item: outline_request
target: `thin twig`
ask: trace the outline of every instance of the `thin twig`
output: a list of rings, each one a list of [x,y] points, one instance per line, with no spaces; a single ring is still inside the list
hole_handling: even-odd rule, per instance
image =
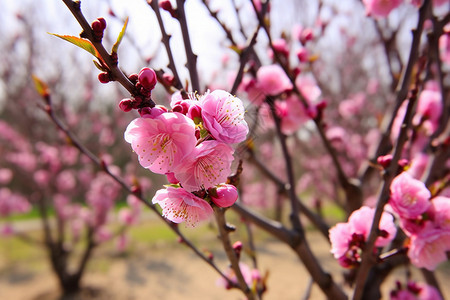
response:
[[[223,245],[225,251],[232,268],[236,276],[239,288],[246,296],[246,298],[252,300],[256,297],[248,286],[241,271],[239,264],[239,260],[234,249],[233,248],[230,241],[229,236],[230,231],[226,222],[224,213],[224,209],[214,206],[214,212],[216,219],[219,231],[219,236]]]
[[[407,140],[407,133],[411,125],[412,118],[414,113],[414,106],[417,98],[420,69],[416,76],[415,87],[411,92],[405,115],[403,119],[402,126],[395,147],[391,163],[384,176],[384,181],[380,191],[376,208],[369,236],[367,240],[366,246],[363,252],[361,264],[356,281],[356,285],[353,297],[354,300],[358,300],[362,299],[365,284],[368,273],[374,263],[373,253],[372,249],[378,236],[378,228],[380,219],[384,209],[385,204],[388,202],[390,193],[389,188],[394,177],[397,173],[398,165],[397,163],[402,153],[405,144]],[[412,69],[418,57],[418,47],[423,29],[423,24],[428,13],[432,1],[426,0],[419,11],[419,18],[417,28],[413,32],[413,41],[408,64],[406,69]],[[404,82],[408,82],[408,87],[411,80],[404,75],[402,78],[402,86],[404,86]]]
[[[70,131],[54,113],[50,106],[46,111],[50,118],[55,124],[69,139],[72,145],[78,149],[81,153],[87,157],[96,165],[116,182],[128,193],[135,196],[146,206],[156,213],[156,214],[184,243],[189,248],[200,258],[213,268],[218,274],[226,280],[230,287],[236,287],[236,285],[228,279],[226,275],[207,257],[188,240],[180,231],[177,225],[164,218],[157,210],[153,204],[149,202],[139,193],[134,192],[128,184],[123,179],[111,172],[111,171],[104,161],[99,158],[83,145],[81,141]]]
[[[66,5],[69,9],[80,25],[82,27],[83,31],[81,35],[92,43],[107,66],[114,80],[118,81],[131,95],[135,95],[136,93],[135,85],[125,76],[118,66],[117,61],[113,59],[104,47],[103,44],[95,39],[92,29],[90,25],[85,18],[81,10],[81,1],[66,0],[62,0]]]
[[[192,50],[190,38],[189,34],[184,7],[185,0],[177,0],[177,17],[179,21],[182,33],[185,49],[187,62],[187,66],[190,76],[193,92],[201,92],[200,87],[197,68],[197,55],[194,54]]]
[[[170,70],[171,70],[175,80],[174,84],[177,89],[182,89],[183,87],[176,67],[175,62],[171,48],[170,43],[171,35],[167,34],[161,15],[158,4],[158,1],[154,0],[156,1],[147,1],[147,2],[153,10],[157,18],[162,37],[161,36],[161,41],[165,47],[169,62],[168,66]]]

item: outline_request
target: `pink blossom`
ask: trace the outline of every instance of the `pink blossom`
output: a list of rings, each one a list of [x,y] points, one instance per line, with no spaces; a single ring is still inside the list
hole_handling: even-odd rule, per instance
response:
[[[213,215],[213,211],[209,203],[182,188],[175,188],[170,186],[165,189],[158,190],[152,200],[152,204],[158,204],[162,209],[162,215],[166,218],[175,223],[186,222],[186,225],[190,227],[195,227],[199,221],[207,220],[211,216]]]
[[[300,101],[297,96],[291,95],[283,101],[275,101],[277,115],[281,118],[281,131],[285,134],[289,135],[295,132],[309,119],[303,105]]]
[[[441,37],[439,39],[439,43],[440,55],[443,62],[447,64],[450,64],[450,33],[448,33],[441,35]]]
[[[257,280],[260,276],[259,272],[256,270],[252,270],[247,264],[243,263],[239,263],[239,268],[244,278],[244,279],[248,286],[251,286],[253,282],[253,279]],[[225,273],[225,274],[230,281],[237,284],[237,278],[234,270],[230,267]],[[228,284],[228,282],[223,278],[221,277],[217,280],[216,285],[222,287],[226,289],[230,289],[231,288]]]
[[[293,88],[292,84],[290,80],[287,76],[282,68],[278,65],[268,65],[266,66],[262,66],[258,69],[257,74],[257,82],[259,87],[264,94],[268,95],[275,96],[285,91],[290,90]]]
[[[236,201],[238,197],[238,193],[237,189],[234,185],[226,184],[221,184],[213,189],[212,193],[210,193],[211,197],[211,199],[217,206],[222,207],[228,207],[234,204]]]
[[[231,171],[231,163],[233,159],[233,149],[226,144],[211,140],[209,140],[198,145],[191,154],[182,161],[174,171],[175,176],[186,190],[191,191],[196,191],[202,189],[202,188],[207,189],[221,183],[225,182]]]
[[[308,76],[298,76],[295,81],[295,84],[300,91],[303,96],[310,104],[317,100],[320,96],[321,95],[321,91],[317,84],[313,78]]]
[[[371,15],[375,17],[386,17],[391,11],[399,6],[403,1],[401,0],[363,0],[363,2],[366,8],[366,11],[367,15]]]
[[[130,226],[131,225],[135,224],[137,220],[136,219],[137,216],[133,212],[130,208],[124,207],[123,209],[122,207],[118,213],[118,219],[122,224]]]
[[[432,199],[432,212],[434,216],[434,222],[435,226],[441,229],[447,230],[450,231],[450,197],[439,196]]]
[[[14,234],[14,229],[12,225],[8,223],[4,224],[2,224],[0,228],[0,236],[5,237],[12,236],[10,235]]]
[[[0,171],[0,184],[7,184],[12,180],[13,176],[13,172],[9,169],[5,168],[1,168]]]
[[[392,291],[390,295],[390,300],[410,300],[408,299],[415,300],[440,300],[442,299],[439,293],[435,287],[422,283],[417,283],[411,280],[404,288],[398,281],[397,284],[398,285],[397,289]]]
[[[96,231],[95,237],[96,241],[101,243],[104,242],[105,242],[111,239],[113,235],[111,231],[106,227],[104,226],[100,226]]]
[[[408,218],[413,219],[418,217],[422,214],[429,208],[430,204],[429,200],[431,195],[429,190],[426,187],[424,183],[414,178],[407,172],[404,172],[394,178],[391,184],[390,189],[391,194],[389,203],[396,213],[398,213],[401,218]]]
[[[331,244],[331,252],[337,260],[344,255],[348,251],[350,240],[351,242],[352,236],[351,227],[349,223],[338,223],[329,230],[329,236]]]
[[[430,159],[429,155],[424,153],[420,152],[412,159],[410,166],[407,170],[407,171],[412,177],[416,179],[420,179],[423,175],[425,172]]]
[[[427,226],[416,235],[412,235],[410,241],[408,256],[414,265],[420,268],[424,267],[425,268],[432,271],[442,262],[447,260],[446,252],[450,250],[450,231],[435,228],[429,224],[431,226]]]
[[[431,134],[439,127],[439,121],[443,108],[441,93],[437,90],[425,89],[420,94],[418,101],[416,112],[412,121],[415,126],[419,125],[423,122],[427,122],[429,124],[426,124],[430,132],[427,134]]]
[[[29,211],[32,208],[26,198],[21,195],[13,193],[10,189],[6,188],[0,188],[0,216],[8,216],[12,214],[19,213],[24,213]]]
[[[367,239],[369,235],[373,219],[374,218],[375,208],[371,208],[366,206],[364,206],[359,209],[353,212],[350,216],[348,221],[351,227],[352,233],[361,234]],[[379,229],[384,232],[385,236],[381,236],[377,238],[375,245],[378,247],[383,247],[390,243],[394,238],[396,234],[397,230],[394,221],[393,216],[387,212],[383,212],[380,221],[379,225]]]
[[[106,222],[108,213],[113,206],[116,199],[118,195],[121,187],[106,174],[100,174],[93,180],[86,195],[86,201],[93,210],[92,220],[93,224],[92,225],[98,226],[103,224]]]
[[[76,187],[76,180],[74,176],[73,171],[69,170],[64,170],[58,174],[56,178],[56,182],[57,188],[61,191],[68,191]]]
[[[245,110],[241,100],[222,90],[217,90],[205,95],[201,100],[201,112],[204,126],[217,141],[231,144],[241,142],[245,140],[249,129],[244,117]]]
[[[342,117],[346,119],[354,118],[364,107],[365,101],[365,94],[361,93],[357,93],[359,94],[352,95],[351,98],[341,101],[339,105],[339,112]]]
[[[240,89],[244,90],[247,94],[247,98],[255,105],[261,105],[263,102],[264,104],[265,96],[267,96],[263,93],[255,79],[249,76],[244,76],[242,81],[240,85]]]
[[[137,153],[140,163],[144,168],[148,168],[153,172],[160,174],[164,174],[171,171],[183,160],[185,156],[191,153],[194,148],[197,141],[195,137],[195,125],[192,120],[179,113],[164,113],[154,118],[138,118],[132,121],[128,126],[125,132],[125,140],[131,144],[133,150]]]

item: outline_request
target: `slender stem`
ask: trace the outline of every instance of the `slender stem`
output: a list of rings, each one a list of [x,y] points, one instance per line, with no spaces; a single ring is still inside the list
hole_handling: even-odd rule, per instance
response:
[[[339,161],[335,150],[326,136],[321,119],[315,117],[313,120],[322,141],[331,158],[337,173],[338,179],[346,194],[347,198],[347,203],[349,206],[351,211],[359,207],[362,202],[362,193],[359,184],[355,184],[350,182]],[[252,4],[261,26],[266,33],[269,41],[269,45],[274,55],[274,57],[277,62],[282,68],[292,83],[293,90],[304,106],[306,108],[310,106],[308,102],[304,97],[295,84],[295,80],[288,68],[281,58],[277,51],[273,45],[271,35],[268,28],[265,23],[263,14],[258,13],[256,6],[252,0]],[[265,1],[267,6],[269,1]]]
[[[397,172],[398,167],[397,163],[402,153],[404,145],[407,140],[407,133],[410,127],[414,111],[414,106],[417,99],[419,75],[420,75],[420,67],[417,74],[414,88],[411,93],[405,115],[403,120],[401,129],[395,146],[392,160],[389,167],[386,171],[384,181],[380,191],[378,200],[369,236],[362,257],[361,265],[357,275],[355,291],[354,290],[353,300],[360,300],[363,295],[364,287],[368,273],[375,262],[372,249],[374,248],[375,242],[378,235],[378,228],[380,219],[384,209],[385,204],[388,202],[390,193],[389,189],[392,181]],[[417,29],[413,31],[413,42],[407,69],[412,69],[418,57],[418,49],[413,47],[418,47],[423,29],[423,24],[430,7],[431,1],[426,0],[419,11],[419,17]],[[404,75],[402,78],[402,87],[405,81],[410,82],[411,78]]]
[[[410,86],[413,69],[419,55],[419,49],[421,37],[423,30],[423,24],[428,13],[429,5],[429,1],[425,1],[419,11],[419,18],[417,28],[412,33],[413,37],[408,60],[406,67],[403,70],[401,78],[398,83],[394,109],[387,125],[383,132],[382,136],[373,157],[370,161],[375,163],[378,156],[385,154],[386,149],[388,149],[389,139],[393,124],[401,105],[406,98]],[[365,170],[361,172],[361,178],[364,182],[373,169],[371,164],[368,164]]]
[[[176,67],[175,62],[171,48],[170,43],[171,36],[167,34],[161,15],[158,4],[158,1],[154,0],[156,1],[147,1],[147,2],[153,10],[154,11],[157,18],[161,33],[162,37],[161,40],[166,50],[169,61],[168,67],[172,71],[175,81],[175,87],[178,89],[182,89],[183,87]]]
[[[257,40],[257,36],[260,28],[260,26],[257,26],[257,27],[252,35],[252,37],[247,42],[246,47],[242,51],[240,55],[240,65],[230,93],[235,94],[242,80],[243,75],[245,66],[249,59],[250,59],[251,55],[255,53],[253,47]]]
[[[219,236],[223,245],[225,251],[232,268],[236,276],[239,288],[246,296],[249,300],[255,299],[255,296],[250,289],[247,284],[241,271],[239,264],[239,260],[237,256],[235,251],[232,246],[229,237],[229,233],[228,226],[226,223],[224,212],[225,209],[214,206],[214,211],[219,231]]]
[[[97,41],[94,37],[92,29],[90,25],[85,18],[81,10],[81,1],[65,0],[61,0],[64,2],[83,29],[82,35],[90,41],[94,46],[102,59],[107,66],[114,80],[118,81],[131,95],[136,95],[136,90],[134,84],[123,73],[118,66],[116,60],[114,60],[104,47],[102,43]]]
[[[288,185],[284,187],[287,190],[290,201],[291,207],[291,213],[290,218],[294,229],[302,236],[304,235],[304,231],[299,218],[299,211],[300,213],[299,205],[295,191],[295,180],[292,166],[293,166],[291,157],[288,148],[287,149],[286,137],[281,130],[281,121],[276,112],[275,104],[272,98],[267,97],[265,101],[269,104],[272,116],[275,121],[277,135],[281,145],[287,175],[288,179]]]
[[[200,87],[197,69],[197,55],[194,54],[192,50],[190,38],[186,18],[184,7],[185,0],[177,0],[177,14],[181,29],[185,48],[187,63],[187,67],[190,75],[193,92],[194,91],[200,92]]]

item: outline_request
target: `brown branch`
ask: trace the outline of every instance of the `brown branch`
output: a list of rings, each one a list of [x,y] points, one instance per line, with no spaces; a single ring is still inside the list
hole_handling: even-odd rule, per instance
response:
[[[153,10],[154,11],[157,18],[162,37],[161,41],[165,47],[169,61],[168,67],[172,71],[175,81],[174,85],[177,89],[181,89],[183,88],[175,63],[172,50],[171,49],[170,43],[171,35],[168,35],[165,29],[164,22],[163,22],[159,8],[158,1],[154,0],[156,1],[147,1],[147,2]]]
[[[389,199],[390,192],[389,190],[392,180],[396,176],[398,167],[397,163],[402,154],[403,148],[407,140],[407,133],[411,125],[412,118],[414,113],[414,108],[417,98],[419,77],[421,68],[419,68],[416,79],[414,88],[411,93],[399,136],[396,143],[392,160],[389,167],[384,175],[384,181],[380,191],[378,200],[371,228],[364,251],[363,250],[361,265],[357,275],[355,291],[354,290],[353,300],[359,300],[362,298],[364,287],[368,273],[375,262],[373,255],[373,250],[378,234],[378,230],[379,222],[385,206]],[[408,64],[405,70],[412,70],[418,57],[418,48],[423,29],[423,25],[431,5],[431,0],[426,0],[419,11],[419,18],[417,27],[413,32],[413,41]],[[407,72],[405,71],[401,82],[403,87],[407,81],[406,91],[411,80],[410,76],[406,76]],[[397,100],[401,99],[401,89],[397,95]]]
[[[221,241],[229,261],[234,272],[236,276],[238,284],[238,288],[246,295],[247,299],[253,300],[256,297],[248,286],[241,271],[239,264],[239,260],[237,256],[235,251],[232,246],[229,237],[230,229],[226,222],[224,212],[225,214],[225,210],[214,205],[214,212],[218,227],[219,233],[219,237]]]
[[[194,54],[192,50],[190,38],[186,18],[184,7],[185,0],[177,0],[177,19],[179,20],[180,26],[182,33],[185,49],[187,62],[187,66],[190,76],[193,92],[201,92],[200,87],[197,68],[197,55]]]
[[[362,194],[360,186],[358,182],[351,182],[345,173],[339,161],[335,150],[326,136],[321,119],[319,118],[314,118],[313,120],[322,141],[326,149],[332,160],[334,166],[336,170],[338,179],[346,194],[348,208],[348,213],[360,207],[362,203]],[[280,65],[291,82],[295,93],[299,98],[305,108],[309,107],[309,104],[304,97],[295,84],[295,80],[288,67],[283,61],[277,51],[274,47],[270,33],[264,21],[264,16],[258,13],[256,6],[252,0],[252,4],[259,21],[259,23],[266,33],[269,41],[269,45],[274,55],[275,61]],[[269,1],[266,1],[266,6]]]
[[[94,46],[98,52],[104,62],[107,66],[114,80],[119,82],[131,95],[136,95],[136,90],[134,84],[123,73],[120,69],[117,64],[117,60],[113,59],[104,47],[102,43],[98,41],[94,37],[93,31],[90,25],[85,18],[81,10],[81,1],[66,0],[62,0],[66,5],[69,9],[80,25],[84,31],[79,35],[84,38],[88,39]]]
[[[138,198],[142,203],[153,211],[184,243],[186,245],[201,259],[209,265],[222,277],[226,280],[231,287],[235,287],[235,284],[229,280],[225,274],[216,266],[216,264],[207,257],[191,242],[181,233],[177,225],[166,219],[159,213],[154,205],[146,200],[140,193],[136,193],[123,179],[111,172],[111,171],[104,161],[99,158],[83,145],[83,144],[66,126],[54,113],[50,103],[49,105],[45,110],[47,114],[54,123],[66,136],[70,141],[72,145],[78,149],[81,153],[87,157],[96,165],[116,182],[129,194],[132,194]]]

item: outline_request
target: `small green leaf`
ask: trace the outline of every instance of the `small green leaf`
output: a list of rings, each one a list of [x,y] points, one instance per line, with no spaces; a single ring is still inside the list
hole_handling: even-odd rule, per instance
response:
[[[47,85],[39,78],[36,75],[32,74],[32,77],[35,87],[36,90],[41,97],[45,98],[49,96],[49,89]]]
[[[243,54],[242,53],[242,48],[241,50],[238,46],[232,45],[228,47],[230,48],[230,49],[234,51],[239,55]]]
[[[94,64],[97,68],[98,69],[103,72],[108,72],[108,69],[104,67],[96,61],[94,59],[93,62]]]
[[[100,60],[101,60],[100,56],[98,52],[94,46],[89,40],[77,37],[76,36],[62,35],[52,33],[48,33],[50,34],[60,38],[69,42],[87,51]]]
[[[127,17],[121,31],[118,36],[116,41],[112,48],[112,53],[117,53],[118,49],[119,46],[122,40],[126,30],[128,22],[128,17]]]

